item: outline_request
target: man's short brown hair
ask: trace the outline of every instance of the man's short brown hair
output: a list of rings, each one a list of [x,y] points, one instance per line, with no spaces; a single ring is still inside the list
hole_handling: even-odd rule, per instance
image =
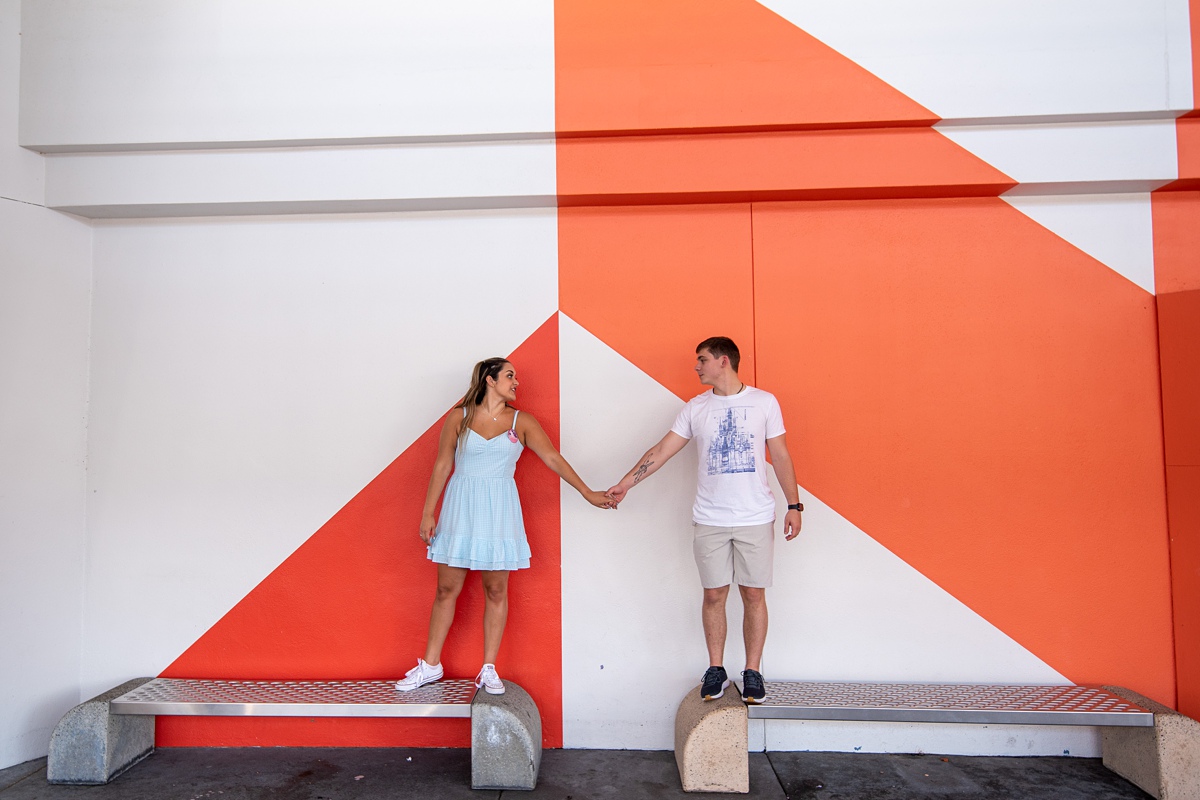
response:
[[[725,356],[729,358],[729,363],[736,374],[738,370],[740,361],[740,352],[737,346],[730,338],[722,336],[708,338],[697,345],[696,350],[697,354],[702,350],[707,350],[714,356],[718,358]]]

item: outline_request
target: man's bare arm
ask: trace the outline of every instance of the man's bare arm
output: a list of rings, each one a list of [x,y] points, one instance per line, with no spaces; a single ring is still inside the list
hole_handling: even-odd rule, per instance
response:
[[[671,431],[641,457],[633,468],[615,485],[609,489],[607,493],[614,501],[619,502],[623,499],[627,491],[655,472],[672,457],[683,449],[689,440]]]
[[[799,494],[795,474],[795,469],[786,442],[785,434],[765,440],[776,477],[779,482],[789,505],[799,503]],[[793,539],[799,534],[802,523],[800,511],[789,509],[784,519],[784,527],[785,539],[789,541]]]

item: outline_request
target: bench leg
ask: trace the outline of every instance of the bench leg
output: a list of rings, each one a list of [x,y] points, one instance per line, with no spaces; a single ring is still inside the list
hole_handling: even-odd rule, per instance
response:
[[[1200,800],[1200,722],[1122,687],[1104,686],[1107,690],[1154,713],[1154,727],[1105,727],[1102,732],[1102,757],[1104,765],[1160,800]]]
[[[699,696],[698,687],[689,691],[678,707],[675,723],[675,754],[683,790],[689,792],[749,793],[748,724],[748,712],[737,689],[731,684],[720,699],[706,702]]]
[[[502,695],[490,695],[482,690],[477,691],[472,703],[471,714],[472,740],[471,757],[472,789],[505,789],[532,790],[536,786],[542,753],[542,728],[540,714],[530,695],[521,687],[509,681],[504,681],[506,692]]]
[[[93,785],[104,784],[153,752],[154,746],[155,718],[151,716],[130,716],[109,714],[109,701],[147,682],[151,678],[139,678],[126,683],[74,707],[60,720],[51,737],[47,765],[48,782],[52,784],[74,784]]]

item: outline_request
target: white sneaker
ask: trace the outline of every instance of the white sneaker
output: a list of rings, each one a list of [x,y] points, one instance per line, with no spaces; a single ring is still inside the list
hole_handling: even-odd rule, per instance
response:
[[[411,691],[429,683],[442,679],[444,672],[442,665],[431,666],[422,659],[418,659],[418,665],[407,672],[405,677],[396,683],[395,688],[399,691]]]
[[[495,695],[500,695],[505,693],[505,687],[502,681],[498,675],[493,664],[488,663],[484,664],[475,680],[475,686],[478,688],[483,688],[487,693]]]

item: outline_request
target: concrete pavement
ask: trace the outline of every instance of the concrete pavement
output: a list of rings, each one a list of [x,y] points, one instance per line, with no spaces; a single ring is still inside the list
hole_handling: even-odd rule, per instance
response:
[[[706,795],[682,793],[673,754],[668,751],[545,750],[537,789],[531,792],[470,790],[470,754],[468,749],[257,748],[174,748],[160,750],[104,787],[52,786],[46,783],[44,758],[0,771],[0,800],[382,800],[386,798],[418,798],[425,800],[524,798],[531,800],[658,800],[662,798],[751,798],[755,800],[989,800],[1144,800],[1150,796],[1102,766],[1098,759],[1039,757],[1022,758],[779,752],[750,754],[750,795]]]

